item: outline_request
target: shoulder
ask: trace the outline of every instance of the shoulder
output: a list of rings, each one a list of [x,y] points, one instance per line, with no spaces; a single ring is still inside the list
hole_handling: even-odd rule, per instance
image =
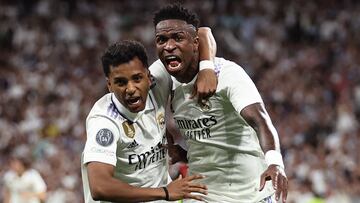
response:
[[[162,96],[160,97],[167,99],[170,93],[170,92],[172,85],[172,81],[170,75],[166,70],[164,66],[160,60],[159,59],[153,63],[149,68],[150,72],[153,77],[153,86],[152,90],[158,94]]]
[[[95,103],[89,113],[87,118],[89,119],[90,118],[96,116],[96,117],[98,116],[105,117],[111,120],[114,119],[119,116],[119,115],[113,102],[112,103],[111,93],[108,93],[95,102]]]
[[[24,173],[24,177],[25,175],[28,179],[29,178],[41,177],[40,173],[36,170],[34,169],[29,169]]]
[[[3,177],[3,179],[5,182],[6,183],[7,183],[13,179],[17,176],[14,171],[8,170],[10,171],[6,171]]]
[[[225,85],[225,86],[234,84],[234,82],[242,82],[246,81],[250,79],[248,75],[242,67],[234,62],[223,58],[217,58],[219,57],[215,58],[215,71],[219,79],[219,85]]]
[[[155,76],[159,74],[163,74],[166,73],[167,75],[167,72],[163,64],[160,59],[158,59],[149,66],[149,69],[152,75],[153,74]]]
[[[244,71],[244,69],[239,65],[232,61],[224,59],[225,58],[216,57],[214,61],[215,68],[215,72],[219,75],[224,73]]]

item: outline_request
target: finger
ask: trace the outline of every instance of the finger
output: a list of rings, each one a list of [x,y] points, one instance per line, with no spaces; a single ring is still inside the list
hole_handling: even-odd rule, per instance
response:
[[[265,173],[263,173],[260,178],[260,186],[259,191],[262,191],[265,185],[266,180],[265,180],[267,176],[267,174]]]
[[[198,174],[194,174],[196,175],[192,175],[185,178],[188,179],[190,181],[198,179],[202,179],[206,177],[205,176]]]
[[[198,193],[202,194],[207,195],[208,193],[207,189],[197,188],[190,188],[189,187],[188,192],[187,194],[191,195],[191,193]]]
[[[203,100],[206,100],[206,93],[202,91],[203,92],[199,91],[197,92],[198,100],[199,104],[201,102],[203,102]]]
[[[288,191],[288,182],[286,178],[284,178],[284,186],[282,194],[282,202],[285,203],[287,199]]]
[[[206,105],[206,104],[208,100],[205,98],[199,96],[198,100],[198,104],[200,104],[202,106]]]
[[[276,199],[277,202],[280,198],[280,196],[283,190],[283,181],[282,177],[278,176],[276,180],[277,182],[276,194],[275,192],[276,196],[275,195]]]
[[[184,179],[183,178],[181,173],[177,179],[178,180]]]
[[[190,188],[196,188],[203,189],[207,190],[207,186],[203,184],[199,183],[197,183],[189,182],[188,184]]]
[[[278,177],[279,173],[277,170],[274,175],[271,176],[273,187],[276,191],[278,187]]]

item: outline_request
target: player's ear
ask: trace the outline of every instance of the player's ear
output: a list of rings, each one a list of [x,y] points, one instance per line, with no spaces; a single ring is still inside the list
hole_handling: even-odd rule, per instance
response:
[[[194,38],[194,44],[196,48],[194,49],[199,50],[200,40],[197,34]]]
[[[107,77],[106,76],[107,87],[109,91],[109,92],[113,92],[112,89],[110,79]]]
[[[147,74],[148,78],[149,86],[152,86],[153,81],[153,77],[150,72],[148,68],[147,70]]]

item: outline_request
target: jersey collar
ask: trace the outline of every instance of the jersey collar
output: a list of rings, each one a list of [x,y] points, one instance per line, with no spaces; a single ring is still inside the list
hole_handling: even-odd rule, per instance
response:
[[[198,76],[198,74],[196,74],[192,80],[188,83],[182,83],[178,81],[175,77],[171,76],[173,83],[173,89],[174,91],[177,87],[182,86],[194,84]]]

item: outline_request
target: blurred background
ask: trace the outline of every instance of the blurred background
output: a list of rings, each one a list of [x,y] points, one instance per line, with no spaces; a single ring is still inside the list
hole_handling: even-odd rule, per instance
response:
[[[355,0],[321,0],[317,1],[291,0],[266,1],[256,0],[233,1],[229,0],[180,1],[188,8],[197,12],[203,25],[211,27],[217,41],[218,49],[217,55],[234,61],[241,65],[256,83],[280,136],[286,169],[290,184],[289,203],[327,202],[348,203],[360,202],[360,130],[359,126],[360,110],[360,2]],[[109,44],[122,39],[139,39],[147,48],[150,63],[155,61],[153,11],[170,2],[163,0],[155,1],[47,0],[0,0],[0,178],[9,168],[8,155],[14,151],[27,154],[33,158],[33,167],[41,173],[48,187],[48,203],[68,203],[83,202],[82,186],[80,170],[80,157],[85,141],[85,119],[94,102],[107,92],[99,58]],[[0,190],[4,187],[0,181]]]

